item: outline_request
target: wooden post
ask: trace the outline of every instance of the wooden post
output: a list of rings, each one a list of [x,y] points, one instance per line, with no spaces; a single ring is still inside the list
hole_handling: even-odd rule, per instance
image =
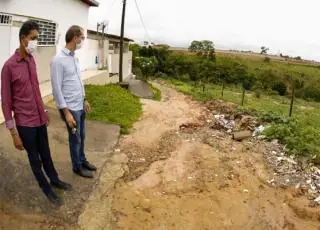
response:
[[[126,0],[123,0],[123,6],[122,15],[121,28],[120,45],[119,63],[119,82],[122,83],[123,81],[123,52],[124,34],[125,19],[126,7]]]
[[[289,117],[292,117],[293,109],[294,100],[295,94],[295,84],[292,84],[292,92],[290,105],[289,112]]]
[[[222,84],[222,89],[221,94],[222,100],[224,96],[225,82],[224,81]]]
[[[242,97],[241,104],[241,106],[244,106],[245,90],[243,87]]]

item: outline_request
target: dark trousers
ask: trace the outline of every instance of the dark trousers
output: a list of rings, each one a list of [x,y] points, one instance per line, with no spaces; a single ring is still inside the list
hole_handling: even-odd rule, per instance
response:
[[[40,187],[46,195],[51,189],[50,185],[48,182],[43,172],[42,167],[47,175],[51,182],[56,182],[59,180],[58,175],[54,167],[52,160],[50,151],[47,131],[47,127],[45,125],[43,126],[33,128],[29,127],[17,127],[18,132],[21,139],[24,147],[28,154],[29,162],[34,175],[38,182]]]
[[[73,170],[76,170],[82,167],[83,163],[87,161],[84,150],[85,136],[85,120],[86,114],[84,110],[76,111],[69,110],[73,116],[76,123],[76,131],[77,132],[73,133],[71,128],[69,127],[67,123],[66,124],[68,130],[69,138],[69,144],[70,152],[72,163]],[[61,115],[63,120],[66,122],[65,117],[62,111],[61,110]]]

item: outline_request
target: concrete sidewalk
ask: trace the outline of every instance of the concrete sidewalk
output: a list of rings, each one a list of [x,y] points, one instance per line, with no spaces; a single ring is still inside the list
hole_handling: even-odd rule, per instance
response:
[[[90,121],[87,122],[87,130],[86,153],[88,160],[97,166],[99,170],[95,175],[95,179],[84,179],[72,173],[69,151],[67,133],[64,123],[60,119],[58,112],[54,109],[49,109],[51,123],[48,129],[50,142],[51,151],[55,166],[61,178],[73,185],[73,192],[65,192],[57,191],[59,195],[63,197],[65,202],[64,206],[57,210],[50,204],[42,193],[30,169],[26,152],[20,152],[14,149],[9,133],[3,125],[0,126],[1,135],[0,150],[0,175],[2,175],[0,182],[0,210],[7,212],[19,214],[48,214],[70,223],[74,223],[77,219],[82,210],[83,204],[88,198],[98,178],[101,169],[110,156],[109,154],[117,143],[120,135],[120,130],[119,126],[113,125],[106,125],[98,122]]]
[[[153,95],[152,90],[149,84],[143,81],[139,80],[132,79],[128,81],[129,85],[129,89],[131,93],[141,98],[150,99],[152,99]]]

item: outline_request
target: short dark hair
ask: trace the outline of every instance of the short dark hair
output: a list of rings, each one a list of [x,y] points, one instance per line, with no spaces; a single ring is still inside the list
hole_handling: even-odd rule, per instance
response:
[[[22,38],[22,36],[28,36],[32,30],[37,30],[39,33],[39,27],[38,23],[32,20],[27,20],[29,21],[24,22],[21,28],[20,27],[19,36],[20,41]]]
[[[81,36],[83,34],[83,30],[80,26],[74,25],[70,27],[67,32],[65,37],[66,43],[70,43],[74,38],[74,37]]]

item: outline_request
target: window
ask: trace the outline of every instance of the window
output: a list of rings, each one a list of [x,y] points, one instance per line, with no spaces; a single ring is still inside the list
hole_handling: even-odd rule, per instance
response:
[[[10,15],[4,14],[0,14],[0,25],[11,25],[12,23],[12,16]]]
[[[38,45],[41,46],[55,46],[56,44],[56,23],[45,21],[35,20],[39,25],[40,30],[40,34],[38,40]]]

